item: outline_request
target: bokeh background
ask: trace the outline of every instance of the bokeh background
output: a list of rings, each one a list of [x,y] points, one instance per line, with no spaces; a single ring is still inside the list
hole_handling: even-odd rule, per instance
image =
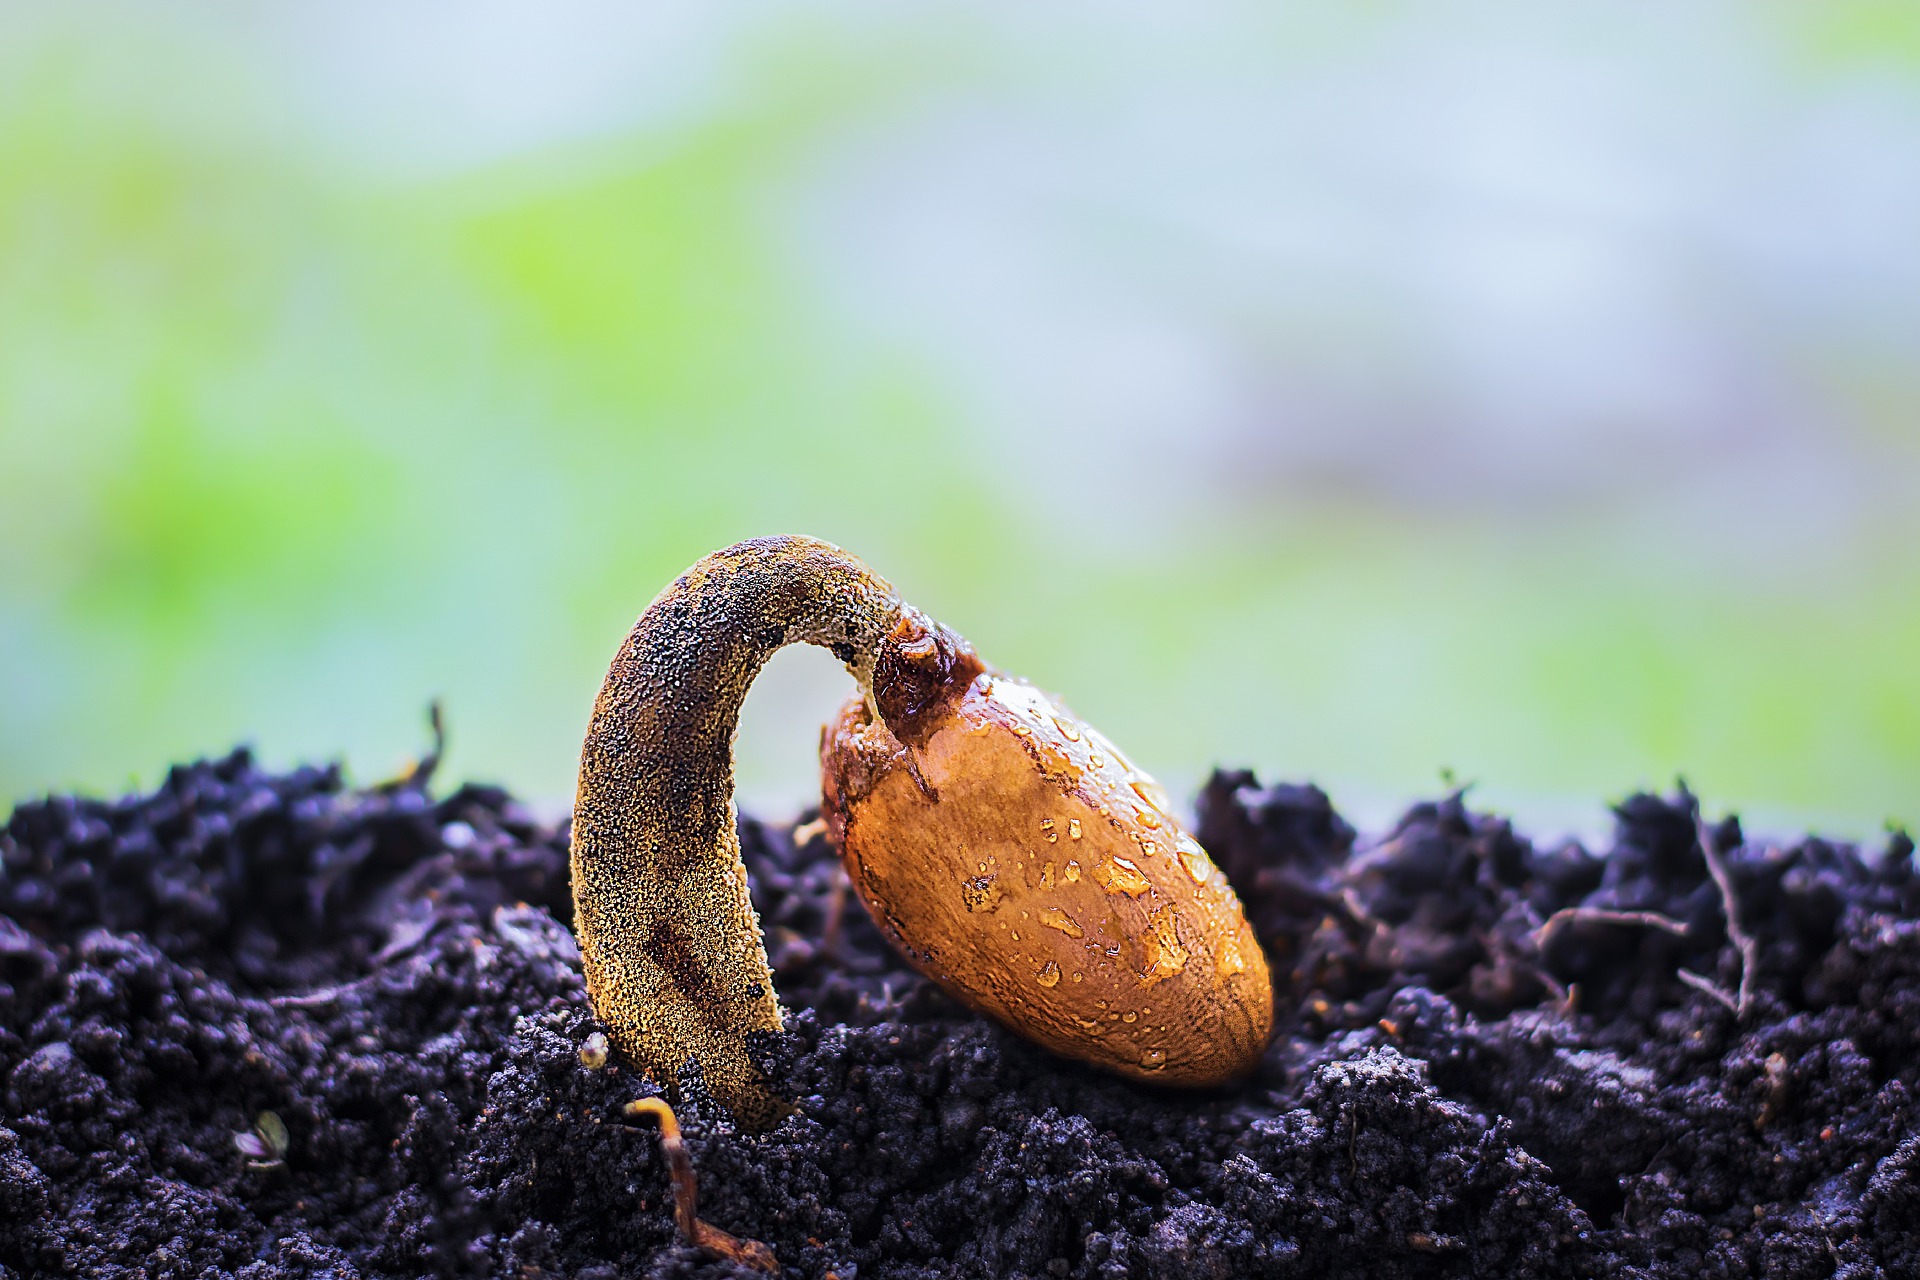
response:
[[[341,757],[361,782],[388,776],[424,748],[427,700],[445,700],[452,776],[503,781],[556,812],[568,802],[585,714],[615,645],[646,600],[697,555],[746,535],[805,530],[852,547],[996,662],[1057,691],[1177,789],[1220,762],[1320,783],[1367,822],[1457,780],[1536,827],[1592,829],[1612,798],[1684,775],[1717,809],[1859,837],[1920,812],[1920,8],[1895,0],[1683,5],[628,5],[611,0],[105,4],[0,5],[0,799],[156,781],[169,761],[250,740],[272,762]],[[746,804],[779,815],[809,801],[815,733],[847,682],[823,652],[784,653],[754,693],[740,744]]]

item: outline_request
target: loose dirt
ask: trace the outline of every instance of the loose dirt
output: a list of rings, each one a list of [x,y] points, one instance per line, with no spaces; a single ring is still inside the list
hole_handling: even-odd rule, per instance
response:
[[[1710,829],[1720,880],[1696,839],[1692,796],[1634,796],[1620,805],[1612,847],[1539,846],[1455,796],[1413,806],[1392,831],[1361,842],[1318,790],[1221,772],[1199,798],[1199,834],[1238,889],[1275,964],[1281,1030],[1253,1080],[1198,1095],[1129,1085],[1052,1058],[958,1008],[894,958],[850,896],[824,839],[746,820],[742,838],[791,1033],[775,1068],[800,1100],[800,1114],[758,1137],[684,1110],[706,1219],[771,1245],[790,1274],[815,1277],[1024,1276],[1920,1276],[1920,881],[1904,834],[1878,848],[1749,842],[1731,818]],[[729,1273],[678,1242],[655,1134],[620,1122],[622,1104],[652,1089],[628,1070],[585,1067],[579,1052],[593,1030],[570,934],[565,830],[542,826],[501,790],[472,786],[435,798],[426,781],[351,791],[331,768],[269,774],[243,753],[176,768],[154,794],[22,804],[0,839],[0,1277],[688,1276]]]

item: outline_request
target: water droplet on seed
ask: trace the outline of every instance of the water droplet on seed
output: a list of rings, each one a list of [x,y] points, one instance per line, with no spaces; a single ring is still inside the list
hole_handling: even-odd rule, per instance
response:
[[[1184,970],[1190,954],[1178,937],[1176,914],[1169,908],[1150,916],[1148,933],[1143,942],[1143,950],[1147,964],[1139,977],[1143,985],[1150,986]]]
[[[1150,883],[1135,864],[1128,859],[1116,857],[1110,861],[1096,864],[1093,877],[1109,892],[1124,893],[1135,898],[1150,889]]]
[[[1042,910],[1039,914],[1040,923],[1057,930],[1076,940],[1084,936],[1084,931],[1065,911],[1057,907],[1050,907]]]
[[[1052,988],[1059,983],[1061,976],[1061,971],[1054,961],[1048,960],[1036,975],[1036,981],[1045,988]]]
[[[1166,1060],[1166,1054],[1164,1050],[1158,1049],[1148,1049],[1142,1054],[1141,1065],[1149,1070],[1157,1070],[1164,1067]]]
[[[1182,844],[1179,850],[1180,859],[1188,874],[1196,883],[1206,884],[1212,870],[1212,865],[1204,850],[1195,843],[1189,841]]]
[[[1081,876],[1081,868],[1077,860],[1070,860],[1067,864],[1065,871],[1065,878],[1069,883],[1078,882]]]
[[[1135,1023],[1138,1019],[1138,1013],[1131,1011],[1124,1013],[1123,1020],[1127,1023]]]
[[[1040,828],[1049,843],[1057,842],[1057,834],[1054,829],[1055,825],[1053,818],[1043,818],[1040,823]]]
[[[1079,819],[1075,818],[1069,820],[1068,827],[1068,833],[1070,840],[1078,840],[1082,838],[1081,824]]]
[[[1223,943],[1216,959],[1216,971],[1219,976],[1224,977],[1244,971],[1246,967],[1245,961],[1239,947],[1237,939],[1229,935]]]
[[[1143,775],[1131,781],[1132,790],[1147,804],[1163,813],[1171,812],[1169,800],[1165,792],[1156,781],[1149,777]]]

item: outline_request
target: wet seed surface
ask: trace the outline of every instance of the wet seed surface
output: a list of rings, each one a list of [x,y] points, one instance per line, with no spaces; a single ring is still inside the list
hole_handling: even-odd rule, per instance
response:
[[[800,1114],[766,1136],[744,1137],[685,1107],[704,1218],[772,1245],[788,1272],[804,1276],[1920,1276],[1920,886],[1904,836],[1864,850],[1809,840],[1773,849],[1724,822],[1712,831],[1755,963],[1745,1016],[1735,1014],[1742,962],[1684,796],[1626,800],[1609,850],[1539,846],[1454,798],[1412,807],[1394,830],[1360,842],[1317,791],[1217,773],[1201,797],[1198,835],[1246,904],[1281,988],[1280,1031],[1255,1078],[1232,1090],[1188,1095],[1127,1084],[1051,1058],[957,1008],[898,962],[842,887],[826,843],[747,821],[742,840],[791,1032],[767,1057],[801,1099]],[[268,774],[241,755],[177,768],[153,795],[23,804],[0,837],[0,1275],[613,1277],[727,1274],[677,1242],[658,1143],[617,1123],[623,1104],[649,1089],[602,1055],[569,936],[566,833],[535,823],[498,789],[347,791],[330,769]],[[1633,913],[1659,912],[1681,929],[1620,923]]]

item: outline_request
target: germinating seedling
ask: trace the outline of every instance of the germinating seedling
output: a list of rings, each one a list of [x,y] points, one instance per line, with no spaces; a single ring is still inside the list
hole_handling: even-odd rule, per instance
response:
[[[576,918],[589,996],[618,1050],[673,1094],[698,1084],[748,1129],[768,1128],[791,1108],[755,1061],[756,1041],[779,1032],[782,1020],[734,829],[732,736],[749,685],[773,651],[796,641],[824,645],[849,667],[860,687],[823,740],[823,814],[854,887],[887,937],[913,965],[969,1005],[1053,1051],[1135,1079],[1192,1087],[1219,1084],[1250,1071],[1268,1042],[1273,998],[1266,962],[1232,888],[1174,816],[1158,786],[1103,737],[1034,687],[986,668],[966,640],[917,611],[856,557],[818,539],[782,537],[747,541],[705,557],[667,587],[642,614],[610,666],[584,743],[571,841]]]

